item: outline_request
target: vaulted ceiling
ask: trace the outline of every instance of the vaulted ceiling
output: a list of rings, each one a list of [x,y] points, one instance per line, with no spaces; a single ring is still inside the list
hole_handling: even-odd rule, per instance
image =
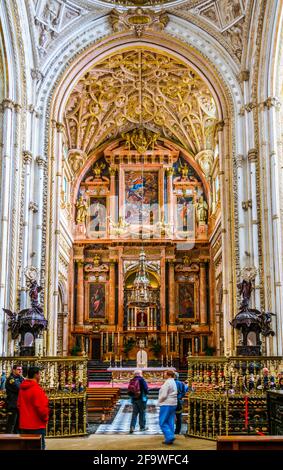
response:
[[[65,120],[69,149],[78,150],[87,155],[107,139],[114,138],[122,133],[141,125],[153,131],[157,131],[163,136],[178,143],[195,156],[204,151],[213,154],[216,141],[215,134],[217,119],[217,113],[215,103],[206,83],[192,68],[178,60],[165,54],[141,47],[133,50],[113,54],[91,68],[79,81],[72,92],[66,105]]]

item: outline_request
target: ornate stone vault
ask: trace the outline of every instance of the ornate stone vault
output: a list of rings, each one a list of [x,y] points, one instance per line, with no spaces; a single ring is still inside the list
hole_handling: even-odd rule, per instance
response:
[[[89,70],[77,84],[71,94],[67,103],[65,115],[65,121],[69,148],[72,154],[78,153],[85,157],[106,140],[112,139],[122,133],[142,125],[181,145],[197,159],[199,154],[204,152],[213,153],[215,146],[215,137],[217,122],[217,114],[215,102],[206,84],[194,70],[180,61],[167,55],[144,48],[135,49],[112,55]]]

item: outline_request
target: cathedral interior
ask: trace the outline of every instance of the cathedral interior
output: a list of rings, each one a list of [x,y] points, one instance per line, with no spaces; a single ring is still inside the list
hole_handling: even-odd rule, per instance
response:
[[[147,353],[149,365],[187,370],[189,361],[236,357],[242,353],[277,359],[283,355],[283,155],[282,134],[283,60],[282,43],[283,5],[281,0],[72,0],[1,0],[0,5],[0,138],[1,143],[0,244],[0,356],[4,358],[31,356],[42,358],[75,358],[106,366],[121,367],[134,364],[141,346]],[[58,368],[58,379],[62,385],[63,375]],[[81,381],[80,371],[75,379]]]

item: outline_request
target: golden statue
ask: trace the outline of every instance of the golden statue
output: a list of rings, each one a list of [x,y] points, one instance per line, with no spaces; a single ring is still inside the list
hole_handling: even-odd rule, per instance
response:
[[[76,222],[78,224],[84,224],[88,211],[88,205],[87,201],[82,197],[84,196],[80,196],[76,204],[77,211]]]
[[[208,215],[208,205],[206,201],[204,200],[203,196],[200,196],[199,200],[196,204],[196,208],[197,222],[201,225],[203,225],[207,223]]]
[[[97,163],[93,168],[93,172],[96,179],[100,179],[101,178],[101,174],[102,170],[106,168],[106,166],[102,161],[101,163]]]
[[[135,129],[130,132],[122,134],[122,138],[125,139],[127,147],[130,151],[131,147],[135,148],[139,153],[143,153],[151,147],[152,151],[154,148],[154,146],[159,137],[159,134],[154,133],[146,129]]]
[[[181,170],[182,178],[187,179],[189,171],[189,168],[187,163],[186,162],[183,166],[182,163],[180,163],[179,166],[179,170],[180,172]]]

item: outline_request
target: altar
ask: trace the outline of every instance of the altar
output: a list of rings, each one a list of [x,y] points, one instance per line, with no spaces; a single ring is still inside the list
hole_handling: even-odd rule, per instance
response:
[[[143,374],[144,379],[149,383],[153,384],[154,383],[159,383],[165,381],[165,371],[170,370],[176,371],[175,367],[147,367],[141,369]],[[131,378],[133,378],[134,371],[138,369],[138,367],[111,367],[106,370],[112,373],[112,383],[124,383],[129,382]]]

